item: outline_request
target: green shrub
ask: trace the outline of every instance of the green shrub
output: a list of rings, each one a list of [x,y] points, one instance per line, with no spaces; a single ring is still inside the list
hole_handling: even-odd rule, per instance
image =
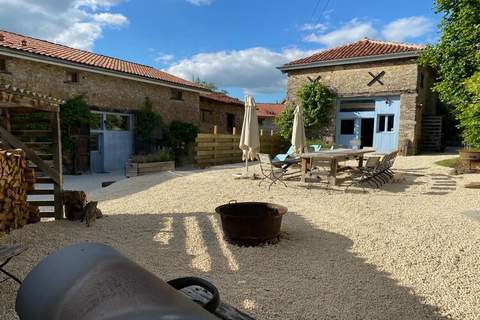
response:
[[[305,127],[307,138],[321,138],[322,129],[325,129],[329,124],[331,120],[335,96],[334,92],[320,82],[311,82],[301,87],[297,94],[303,109]],[[295,106],[288,106],[276,117],[275,121],[281,135],[286,139],[290,139],[292,132]]]
[[[73,152],[74,146],[74,142],[70,136],[70,128],[89,127],[90,123],[93,119],[93,115],[91,114],[90,109],[83,96],[79,96],[74,98],[67,101],[60,106],[60,121],[62,140],[62,146],[63,150],[67,153]]]
[[[165,131],[165,126],[163,122],[160,113],[153,109],[153,104],[150,99],[146,96],[144,104],[140,110],[137,114],[137,121],[136,136],[137,140],[143,147],[149,151],[158,147],[160,143],[155,136],[155,131],[159,129]]]
[[[166,144],[170,147],[177,160],[181,155],[185,155],[187,152],[187,147],[189,144],[194,142],[199,131],[198,127],[192,124],[179,121],[173,121],[168,128],[167,135]]]
[[[167,150],[163,149],[160,149],[154,153],[143,155],[136,155],[132,156],[132,162],[141,163],[163,162],[173,160],[170,154]]]

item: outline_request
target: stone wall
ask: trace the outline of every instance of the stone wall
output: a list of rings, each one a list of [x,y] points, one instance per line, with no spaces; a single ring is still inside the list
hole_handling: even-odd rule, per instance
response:
[[[133,111],[141,108],[146,97],[150,98],[154,106],[160,113],[165,123],[169,123],[174,120],[178,120],[199,125],[199,93],[183,91],[183,100],[171,100],[171,89],[163,86],[89,72],[79,71],[79,81],[75,83],[66,83],[66,72],[75,70],[57,66],[15,58],[7,57],[7,67],[8,73],[2,73],[0,76],[14,85],[28,90],[40,92],[67,100],[79,95],[85,96],[87,103],[92,106],[101,110],[118,111]]]
[[[416,107],[421,103],[427,107],[423,110],[430,112],[436,100],[430,94],[431,75],[425,72],[424,81],[424,89],[421,93],[417,93],[419,82],[419,68],[413,59],[387,61],[316,68],[288,71],[287,94],[287,104],[294,105],[298,104],[297,91],[305,84],[310,82],[309,78],[316,79],[335,91],[337,97],[365,97],[400,96],[400,119],[399,148],[405,139],[409,139],[409,154],[417,153],[421,135],[421,117],[423,107]],[[380,80],[383,84],[376,82],[368,87],[368,83],[373,79],[369,72],[376,75],[385,70],[385,74]],[[331,127],[324,131],[329,132],[329,136],[323,137],[327,140],[334,140],[334,128],[335,122],[332,118]]]
[[[229,113],[235,115],[235,127],[238,135],[240,134],[243,122],[244,108],[240,105],[223,103],[200,98],[200,131],[203,133],[213,133],[213,128],[216,124],[218,133],[227,134],[233,133],[227,128],[227,114]]]

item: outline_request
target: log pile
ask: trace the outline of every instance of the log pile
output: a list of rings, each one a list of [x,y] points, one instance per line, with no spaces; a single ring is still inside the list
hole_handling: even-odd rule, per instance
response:
[[[0,150],[0,232],[8,233],[10,230],[20,228],[28,222],[30,215],[38,214],[38,207],[31,206],[27,202],[27,191],[34,189],[35,177],[34,171],[28,167],[28,163],[26,159],[24,151],[20,149],[12,150]]]

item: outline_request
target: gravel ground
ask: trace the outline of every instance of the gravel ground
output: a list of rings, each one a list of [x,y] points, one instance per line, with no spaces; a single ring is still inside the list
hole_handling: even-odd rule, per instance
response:
[[[287,188],[275,185],[269,193],[266,187],[257,187],[257,181],[232,179],[232,173],[239,172],[239,168],[221,167],[200,171],[161,174],[128,179],[90,194],[91,198],[101,200],[99,205],[107,216],[88,229],[83,224],[64,221],[42,222],[13,232],[0,241],[26,244],[30,249],[9,265],[9,270],[23,277],[44,256],[66,245],[84,241],[94,241],[110,244],[163,279],[189,275],[201,276],[215,282],[224,300],[260,319],[480,319],[480,191],[462,187],[468,181],[480,181],[480,175],[448,176],[448,170],[432,163],[448,156],[417,156],[397,159],[396,168],[407,180],[363,193],[357,188],[346,194],[341,187],[330,191],[316,186],[309,190],[292,181]],[[232,199],[275,202],[287,206],[290,210],[284,219],[282,240],[276,245],[251,248],[240,248],[224,243],[218,218],[213,212],[215,207]],[[9,281],[0,284],[0,319],[15,319],[14,302],[17,285]]]

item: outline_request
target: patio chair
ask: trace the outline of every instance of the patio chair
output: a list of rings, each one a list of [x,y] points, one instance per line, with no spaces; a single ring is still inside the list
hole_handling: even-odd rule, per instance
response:
[[[312,151],[313,152],[317,152],[321,151],[322,147],[322,146],[318,144],[313,144],[315,145],[310,145],[309,147]]]
[[[0,283],[5,281],[9,279],[9,278],[14,280],[15,281],[20,284],[22,284],[22,281],[18,278],[3,268],[12,260],[10,259],[12,259],[17,256],[24,252],[26,249],[23,247],[19,245],[7,246],[9,245],[0,245],[0,273],[1,273],[5,274],[8,278],[1,280],[0,279]]]
[[[358,185],[362,187],[362,188],[365,193],[365,185],[367,184],[371,185],[374,184],[378,188],[383,184],[383,180],[378,177],[382,169],[383,161],[380,161],[381,157],[368,157],[364,165],[364,166],[355,169],[352,173],[352,181],[345,190],[346,191],[354,185]]]
[[[294,146],[290,146],[286,153],[282,154],[278,154],[271,160],[275,162],[285,161],[290,157],[295,157],[295,150]]]
[[[288,187],[284,180],[284,176],[287,174],[287,169],[282,167],[278,167],[273,164],[271,158],[269,154],[259,153],[258,155],[260,162],[260,168],[262,177],[258,185],[259,186],[265,181],[270,181],[268,189],[270,190],[271,186],[280,182],[286,187]]]

